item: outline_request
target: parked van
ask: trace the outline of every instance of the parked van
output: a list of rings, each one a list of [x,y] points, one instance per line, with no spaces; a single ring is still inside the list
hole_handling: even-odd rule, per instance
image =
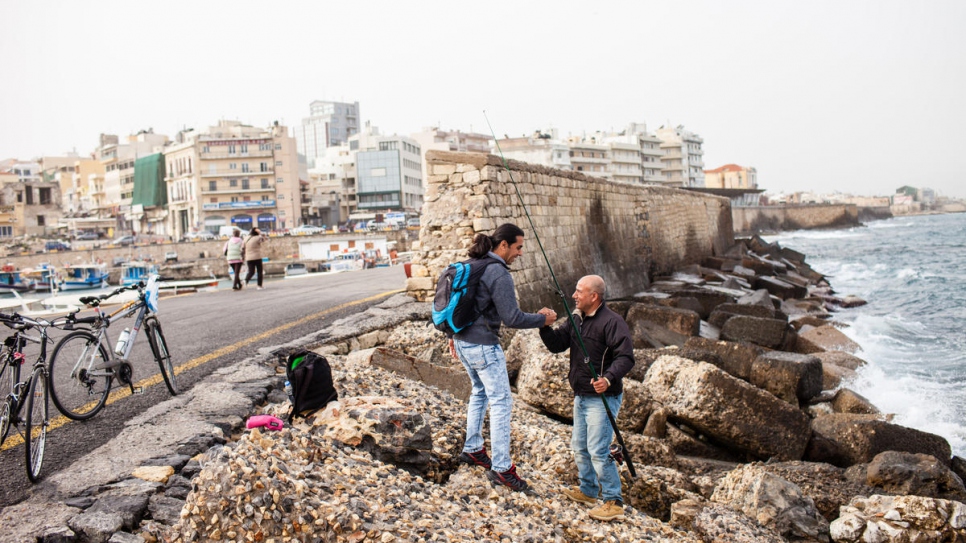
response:
[[[45,250],[49,252],[50,251],[67,251],[71,249],[70,244],[62,241],[55,240],[53,241],[47,241],[45,245]]]

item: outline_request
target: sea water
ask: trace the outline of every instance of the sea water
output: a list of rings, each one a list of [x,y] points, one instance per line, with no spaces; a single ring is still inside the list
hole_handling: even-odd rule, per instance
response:
[[[939,435],[948,440],[955,455],[966,457],[966,214],[956,214],[911,216],[871,222],[864,226],[841,230],[797,231],[764,238],[806,254],[806,261],[817,271],[826,275],[838,297],[854,294],[869,302],[866,306],[838,310],[831,318],[850,325],[842,331],[863,347],[855,354],[869,363],[859,370],[857,381],[845,385],[867,398],[884,412],[895,414],[894,423]]]

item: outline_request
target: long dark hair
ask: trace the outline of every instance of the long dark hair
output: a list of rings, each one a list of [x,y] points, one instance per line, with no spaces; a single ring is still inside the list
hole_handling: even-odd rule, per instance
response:
[[[476,235],[471,246],[468,251],[468,255],[472,258],[481,258],[504,241],[511,245],[516,242],[517,238],[525,235],[523,230],[514,224],[510,223],[504,223],[495,230],[492,236],[481,233]]]

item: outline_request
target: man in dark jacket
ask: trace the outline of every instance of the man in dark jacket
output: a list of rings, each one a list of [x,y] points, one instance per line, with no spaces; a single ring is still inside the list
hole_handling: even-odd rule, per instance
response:
[[[628,327],[624,320],[604,304],[605,284],[601,276],[589,275],[580,279],[573,295],[575,302],[574,321],[578,327],[591,364],[599,377],[594,379],[569,319],[556,329],[546,326],[540,329],[541,339],[550,351],[556,353],[570,349],[570,366],[568,379],[575,394],[572,446],[578,470],[580,486],[564,490],[564,494],[571,500],[593,506],[599,494],[605,504],[590,510],[589,515],[594,519],[608,521],[623,518],[623,504],[620,478],[616,463],[609,457],[609,447],[614,434],[603,405],[606,400],[615,421],[622,401],[622,379],[634,366],[633,346]]]

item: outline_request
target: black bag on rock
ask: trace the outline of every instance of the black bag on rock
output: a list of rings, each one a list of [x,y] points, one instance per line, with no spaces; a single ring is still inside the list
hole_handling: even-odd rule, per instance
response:
[[[334,387],[330,365],[325,357],[307,350],[302,350],[290,354],[287,359],[286,374],[292,388],[292,409],[288,417],[290,424],[295,417],[307,412],[323,408],[330,402],[338,399],[338,394]]]

